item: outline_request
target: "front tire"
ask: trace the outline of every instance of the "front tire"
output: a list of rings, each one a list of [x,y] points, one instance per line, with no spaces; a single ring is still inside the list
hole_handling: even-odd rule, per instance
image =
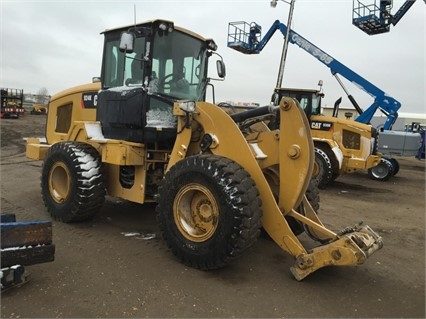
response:
[[[333,174],[333,170],[331,161],[328,155],[322,150],[316,147],[315,148],[315,159],[313,172],[312,179],[316,180],[319,188],[321,189],[325,188],[328,183],[332,180]]]
[[[45,205],[53,218],[66,223],[86,220],[94,216],[100,209],[104,203],[106,191],[101,170],[101,165],[98,152],[91,145],[78,142],[59,142],[51,146],[47,154],[43,164],[41,180],[42,197]]]
[[[308,185],[305,195],[309,203],[318,215],[318,213],[320,206],[320,196],[317,181],[313,179],[311,179]],[[297,236],[305,231],[303,224],[294,218],[290,216],[285,216],[286,219],[293,233]],[[295,210],[303,215],[303,203]]]
[[[240,165],[229,159],[213,155],[199,155],[186,158],[174,165],[165,176],[159,188],[159,196],[157,208],[157,216],[164,239],[175,255],[186,265],[205,270],[223,267],[241,254],[255,243],[260,232],[262,211],[258,191],[254,182],[248,174]]]

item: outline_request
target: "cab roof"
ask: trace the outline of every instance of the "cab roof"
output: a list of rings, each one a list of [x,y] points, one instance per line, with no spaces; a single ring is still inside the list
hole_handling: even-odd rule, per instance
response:
[[[155,20],[150,20],[129,25],[125,26],[108,29],[100,33],[103,34],[118,31],[123,31],[127,30],[132,27],[140,27],[148,25],[151,25],[155,23],[160,23],[162,22],[169,23],[173,24],[174,29],[179,31],[190,35],[200,40],[206,42],[204,41],[213,40],[210,38],[205,38],[198,34],[194,32],[184,28],[174,25],[174,22],[169,20],[163,19],[153,19]]]

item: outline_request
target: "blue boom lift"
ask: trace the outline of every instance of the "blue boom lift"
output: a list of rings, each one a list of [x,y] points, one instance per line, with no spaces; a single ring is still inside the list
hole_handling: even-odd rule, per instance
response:
[[[289,38],[289,42],[298,46],[329,68],[332,74],[337,80],[347,95],[352,104],[360,115],[355,120],[361,123],[369,124],[378,109],[388,117],[384,126],[384,130],[390,130],[398,116],[398,110],[401,106],[400,102],[390,96],[367,80],[344,65],[340,62],[294,31],[290,29]],[[257,54],[261,52],[277,30],[278,30],[285,36],[288,27],[277,19],[265,35],[261,38],[261,26],[253,22],[249,24],[241,21],[229,23],[228,30],[228,47],[246,54]],[[342,76],[359,87],[375,99],[367,109],[363,111],[352,96],[348,92],[344,86],[338,75]]]

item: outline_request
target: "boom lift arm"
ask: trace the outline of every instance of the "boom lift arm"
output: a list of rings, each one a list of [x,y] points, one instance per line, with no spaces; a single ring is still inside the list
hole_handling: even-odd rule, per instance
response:
[[[401,106],[401,103],[389,96],[383,91],[361,76],[353,71],[306,39],[294,31],[290,29],[288,42],[296,45],[314,57],[330,69],[331,72],[336,78],[344,90],[352,104],[360,115],[356,119],[357,122],[369,124],[375,113],[378,109],[388,117],[384,126],[384,130],[390,130],[398,116],[398,110]],[[277,19],[263,37],[261,37],[261,26],[253,22],[251,24],[241,21],[229,23],[228,30],[228,47],[232,48],[246,54],[257,54],[261,52],[278,29],[285,37],[288,27]],[[342,76],[359,87],[375,99],[374,101],[364,112],[359,106],[354,99],[345,88],[338,75]]]
[[[400,8],[396,13],[396,14],[392,16],[391,24],[395,26],[400,20],[408,11],[415,2],[415,0],[407,0]]]

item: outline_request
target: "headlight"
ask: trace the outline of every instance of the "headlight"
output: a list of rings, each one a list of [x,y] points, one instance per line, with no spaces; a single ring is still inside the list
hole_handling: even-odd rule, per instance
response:
[[[179,106],[180,109],[187,113],[195,113],[196,105],[195,101],[184,101],[180,103]]]
[[[210,39],[208,40],[207,41],[207,47],[212,50],[215,51],[216,51],[218,47],[216,43],[211,39]]]
[[[172,32],[174,27],[173,24],[164,22],[161,22],[158,27],[159,29],[163,31]]]

